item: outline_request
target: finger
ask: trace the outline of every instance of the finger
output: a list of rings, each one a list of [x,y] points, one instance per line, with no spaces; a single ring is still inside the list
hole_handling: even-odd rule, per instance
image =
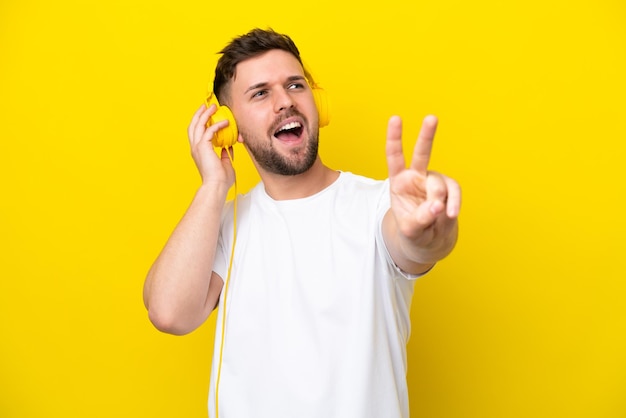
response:
[[[461,189],[458,183],[454,180],[445,176],[444,178],[448,192],[446,207],[446,213],[449,218],[455,218],[459,216],[461,203]]]
[[[192,145],[197,143],[202,140],[203,135],[205,132],[209,119],[216,111],[216,108],[213,104],[206,108],[206,105],[202,105],[200,109],[196,113],[193,118],[189,128],[190,141]]]
[[[411,164],[411,168],[425,175],[426,175],[430,159],[432,149],[432,145],[438,122],[437,118],[431,115],[426,117],[425,117],[414,149]]]
[[[217,131],[224,128],[229,125],[229,121],[227,120],[221,120],[211,125],[207,128],[206,128],[202,134],[200,143],[201,142],[211,142]]]
[[[216,105],[212,105],[207,108],[200,114],[195,126],[193,136],[195,143],[199,141],[203,141],[207,130],[207,124],[211,116],[215,113],[216,109]]]
[[[195,129],[195,128],[201,115],[206,109],[206,105],[202,104],[199,109],[195,112],[190,123],[188,127],[188,137],[191,142],[194,135]]]
[[[444,206],[441,201],[432,201],[428,200],[421,203],[416,209],[413,216],[417,227],[416,232],[422,231],[428,228],[436,222],[437,218],[442,211]]]
[[[426,199],[432,202],[438,201],[442,203],[441,207],[443,210],[444,204],[448,198],[447,184],[445,180],[443,175],[435,172],[428,172],[425,185],[426,193]]]
[[[389,177],[392,177],[404,170],[406,166],[402,149],[402,119],[398,116],[392,116],[389,120],[387,129],[386,154]]]

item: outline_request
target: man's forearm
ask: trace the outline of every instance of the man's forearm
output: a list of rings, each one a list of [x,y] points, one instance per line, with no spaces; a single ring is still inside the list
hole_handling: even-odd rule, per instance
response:
[[[148,310],[151,321],[159,329],[165,332],[176,334],[185,334],[198,327],[208,316],[216,304],[221,288],[219,276],[212,274],[213,263],[218,239],[221,215],[228,190],[225,186],[203,185],[196,193],[191,204],[148,273],[144,287],[144,302]]]

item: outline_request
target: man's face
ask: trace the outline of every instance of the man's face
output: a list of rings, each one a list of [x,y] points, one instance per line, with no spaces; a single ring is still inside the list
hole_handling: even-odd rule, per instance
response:
[[[293,55],[283,50],[272,50],[260,55],[237,64],[235,76],[230,86],[230,107],[236,119],[240,137],[259,167],[269,172],[282,175],[294,175],[303,173],[311,167],[317,158],[318,146],[318,115],[311,90],[306,81],[301,64]]]

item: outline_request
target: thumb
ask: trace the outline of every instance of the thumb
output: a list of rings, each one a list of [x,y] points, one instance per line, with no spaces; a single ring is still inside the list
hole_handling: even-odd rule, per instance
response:
[[[414,224],[412,229],[417,233],[418,233],[434,224],[438,216],[445,210],[445,206],[443,202],[439,200],[426,200],[418,206],[413,214],[412,218]]]

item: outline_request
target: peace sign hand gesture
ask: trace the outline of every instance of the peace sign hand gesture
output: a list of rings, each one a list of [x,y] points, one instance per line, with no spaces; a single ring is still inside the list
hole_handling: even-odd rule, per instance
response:
[[[460,188],[457,182],[447,176],[428,170],[433,141],[438,121],[435,116],[428,116],[424,119],[418,139],[414,149],[410,165],[406,167],[402,147],[402,121],[397,115],[389,119],[387,134],[386,152],[389,175],[391,206],[383,223],[383,231],[388,249],[396,264],[407,273],[418,274],[428,269],[437,261],[448,255],[456,243],[461,196]]]

